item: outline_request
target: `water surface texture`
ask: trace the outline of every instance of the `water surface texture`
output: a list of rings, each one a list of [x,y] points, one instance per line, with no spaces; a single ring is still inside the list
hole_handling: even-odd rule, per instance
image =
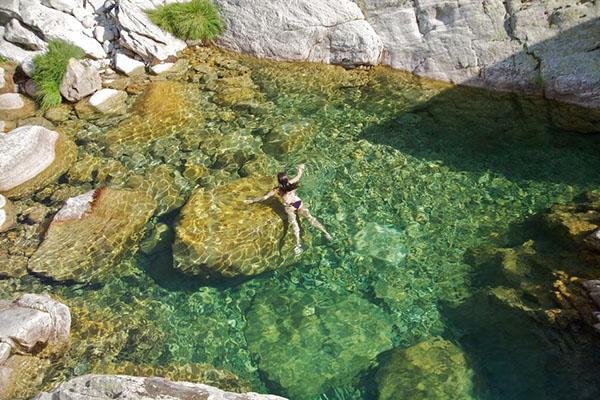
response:
[[[152,101],[122,117],[69,122],[64,127],[79,145],[79,160],[92,159],[102,167],[87,180],[68,175],[61,184],[83,189],[105,186],[131,186],[132,178],[157,181],[153,194],[160,203],[160,215],[147,224],[146,237],[161,229],[163,240],[157,249],[123,259],[105,281],[92,285],[58,284],[28,276],[0,281],[5,299],[30,289],[58,294],[73,312],[73,345],[65,360],[46,380],[47,388],[64,379],[85,373],[128,372],[126,365],[139,365],[147,373],[159,373],[162,367],[190,371],[190,365],[209,364],[237,375],[253,390],[284,395],[294,399],[538,399],[589,398],[600,394],[594,382],[600,367],[598,344],[592,339],[580,343],[571,331],[554,328],[535,316],[545,306],[536,299],[519,298],[522,280],[548,293],[556,277],[542,267],[512,282],[497,272],[499,264],[478,259],[476,253],[518,247],[530,239],[551,253],[558,247],[538,217],[554,204],[570,202],[576,195],[599,187],[600,135],[575,133],[557,121],[553,105],[541,99],[451,86],[383,68],[350,71],[331,66],[267,62],[210,51],[191,56],[193,65],[207,60],[214,70],[162,88]],[[246,281],[209,283],[182,275],[172,269],[172,228],[179,209],[197,186],[209,187],[249,175],[274,175],[282,169],[294,176],[297,163],[307,164],[298,192],[311,211],[335,237],[331,243],[301,219],[304,252],[286,266]]]

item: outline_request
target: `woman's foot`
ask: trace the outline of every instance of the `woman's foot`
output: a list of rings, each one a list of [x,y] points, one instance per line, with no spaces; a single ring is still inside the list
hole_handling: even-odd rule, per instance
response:
[[[301,254],[302,250],[303,249],[299,246],[296,246],[294,250],[295,254],[297,255]]]

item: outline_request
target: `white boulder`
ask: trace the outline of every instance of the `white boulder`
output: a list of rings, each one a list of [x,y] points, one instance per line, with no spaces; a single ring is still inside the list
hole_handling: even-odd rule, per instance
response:
[[[119,114],[126,111],[126,101],[128,97],[126,91],[105,88],[100,90],[90,97],[88,103],[94,110],[103,114],[111,114],[115,113]]]
[[[145,71],[145,64],[137,60],[131,58],[121,53],[117,53],[115,57],[115,68],[119,71],[129,76],[134,76],[143,74]]]
[[[6,84],[5,75],[5,71],[1,66],[0,68],[0,89],[4,88],[5,84]]]
[[[93,399],[100,400],[108,400],[117,396],[121,400],[181,399],[248,400],[287,400],[281,396],[252,393],[242,393],[226,392],[210,386],[196,383],[182,382],[172,382],[166,379],[158,377],[146,377],[99,375],[83,375],[62,383],[53,391],[49,393],[44,392],[35,397],[34,400],[45,400],[60,399],[81,400]]]
[[[15,129],[3,135],[0,135],[0,192],[7,191],[25,182],[39,174],[53,163],[55,156],[55,144],[59,136],[57,132],[38,126],[24,126]]]
[[[284,0],[276,0],[269,2],[258,2],[251,0],[218,0],[217,2],[226,24],[226,31],[215,41],[218,45],[236,51],[247,53],[258,57],[282,60],[293,60],[338,63],[346,65],[377,64],[382,51],[383,45],[375,30],[367,23],[358,5],[350,0],[325,0],[321,1],[301,0],[291,2]]]
[[[6,29],[4,26],[0,26],[0,55],[7,59],[20,63],[24,60],[31,57],[32,57],[42,52],[27,51],[16,45],[4,39],[4,34]]]
[[[152,23],[138,2],[130,0],[120,0],[115,8],[114,16],[116,25],[119,29],[120,35],[119,43],[124,47],[139,55],[146,60],[150,60],[155,57],[160,60],[164,60],[182,50],[186,47],[186,43],[165,32]]]
[[[159,75],[168,71],[174,66],[174,63],[161,63],[150,67],[150,71],[155,75]]]
[[[13,19],[8,22],[6,26],[4,35],[4,39],[12,43],[19,45],[24,45],[34,50],[45,50],[47,46],[43,40],[38,37],[35,33],[28,29],[22,26],[17,19]]]
[[[5,93],[0,95],[0,119],[7,120],[15,120],[32,116],[35,111],[35,106],[32,101],[17,93]]]

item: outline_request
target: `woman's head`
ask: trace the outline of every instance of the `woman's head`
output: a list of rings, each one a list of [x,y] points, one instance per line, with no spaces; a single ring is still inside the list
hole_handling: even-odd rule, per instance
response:
[[[292,191],[293,190],[297,188],[297,185],[295,184],[290,183],[288,178],[286,174],[284,172],[280,172],[277,176],[278,182],[279,183],[278,188],[286,192]]]

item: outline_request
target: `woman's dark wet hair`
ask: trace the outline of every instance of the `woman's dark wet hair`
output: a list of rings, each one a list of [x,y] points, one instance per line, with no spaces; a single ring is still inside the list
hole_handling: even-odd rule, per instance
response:
[[[285,192],[289,192],[296,189],[297,187],[297,183],[291,184],[293,183],[290,183],[287,176],[284,172],[280,172],[277,176],[278,181],[279,185],[278,186],[279,189]]]

